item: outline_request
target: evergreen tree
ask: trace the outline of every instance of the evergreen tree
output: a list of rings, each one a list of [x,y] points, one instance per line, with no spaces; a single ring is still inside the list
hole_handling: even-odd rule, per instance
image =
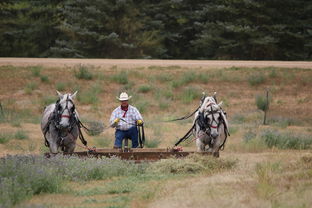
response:
[[[0,3],[0,56],[30,57],[44,57],[48,55],[49,48],[54,42],[54,38],[57,34],[56,25],[58,25],[57,20],[57,13],[56,9],[57,1],[48,0],[36,1],[18,0],[20,1],[6,0]]]

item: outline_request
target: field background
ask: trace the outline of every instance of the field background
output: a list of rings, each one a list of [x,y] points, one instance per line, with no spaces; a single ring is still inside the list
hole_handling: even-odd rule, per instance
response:
[[[58,193],[41,193],[21,202],[20,206],[57,207],[273,207],[311,207],[312,181],[312,155],[311,151],[312,123],[312,66],[311,62],[223,61],[109,60],[93,59],[26,59],[0,58],[0,101],[1,105],[0,120],[0,156],[19,154],[41,155],[48,150],[44,145],[39,123],[44,106],[57,100],[55,89],[64,93],[78,91],[78,96],[75,104],[83,122],[103,122],[106,127],[112,110],[119,105],[116,97],[122,90],[133,96],[130,103],[139,108],[144,118],[146,127],[147,146],[165,148],[173,145],[191,126],[192,120],[168,123],[163,121],[172,118],[183,116],[192,112],[198,106],[201,93],[205,92],[209,95],[216,91],[218,100],[224,102],[223,109],[227,112],[230,125],[230,135],[224,151],[220,153],[220,161],[236,160],[235,166],[228,168],[221,167],[215,172],[202,171],[198,173],[168,174],[163,179],[155,178],[142,182],[129,176],[113,177],[103,180],[73,181],[66,183],[69,190]],[[114,129],[109,129],[99,135],[93,136],[86,135],[89,146],[104,147],[113,147]],[[263,112],[257,109],[256,96],[265,96],[265,90],[269,90],[271,99],[270,109],[268,113],[268,125],[262,125]],[[116,181],[120,182],[121,189],[127,191],[113,192],[107,191],[107,184]],[[185,150],[195,150],[195,142],[188,142],[182,145]],[[136,180],[135,185],[143,189],[135,189],[126,185]],[[150,195],[142,197],[142,190]]]

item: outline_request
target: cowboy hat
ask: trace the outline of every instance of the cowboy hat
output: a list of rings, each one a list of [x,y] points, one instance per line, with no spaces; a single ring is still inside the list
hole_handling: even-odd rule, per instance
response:
[[[120,98],[116,97],[119,101],[125,101],[131,99],[132,96],[127,96],[129,95],[125,92],[122,92],[119,97]]]

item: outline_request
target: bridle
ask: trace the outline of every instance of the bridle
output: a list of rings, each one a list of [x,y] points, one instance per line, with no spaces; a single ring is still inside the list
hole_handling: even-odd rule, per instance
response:
[[[69,126],[66,128],[68,132],[71,132],[72,129],[77,122],[77,120],[75,110],[75,106],[72,100],[70,99],[68,94],[65,101],[66,103],[65,108],[62,108],[61,103],[60,105],[60,100],[57,101],[56,104],[54,112],[54,118],[55,127],[59,130],[64,130],[64,129],[60,124],[62,118],[68,118],[69,120]],[[68,112],[68,115],[64,115],[65,110],[69,111]],[[72,105],[72,108],[69,108],[69,103],[73,104]]]
[[[194,122],[197,123],[199,125],[200,129],[201,130],[207,134],[209,137],[210,135],[211,129],[218,129],[222,122],[221,120],[217,121],[214,115],[217,113],[221,114],[220,110],[213,110],[212,105],[207,106],[211,109],[205,111],[209,113],[207,115],[203,115],[206,113],[204,112],[199,112],[199,114],[197,120]],[[212,120],[210,121],[208,120],[208,116],[210,115],[212,116]],[[217,125],[213,125],[213,122],[217,123]]]

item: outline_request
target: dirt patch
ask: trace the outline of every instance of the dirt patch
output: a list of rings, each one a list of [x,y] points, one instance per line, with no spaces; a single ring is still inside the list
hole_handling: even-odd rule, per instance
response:
[[[86,65],[93,65],[99,67],[104,67],[109,68],[114,66],[130,68],[142,67],[151,66],[173,66],[192,67],[215,68],[240,67],[270,67],[301,68],[312,68],[312,62],[296,61],[228,61],[206,60],[150,60],[128,59],[73,59],[41,58],[0,58],[0,65],[28,66],[39,65],[48,67],[73,66],[81,64]]]

